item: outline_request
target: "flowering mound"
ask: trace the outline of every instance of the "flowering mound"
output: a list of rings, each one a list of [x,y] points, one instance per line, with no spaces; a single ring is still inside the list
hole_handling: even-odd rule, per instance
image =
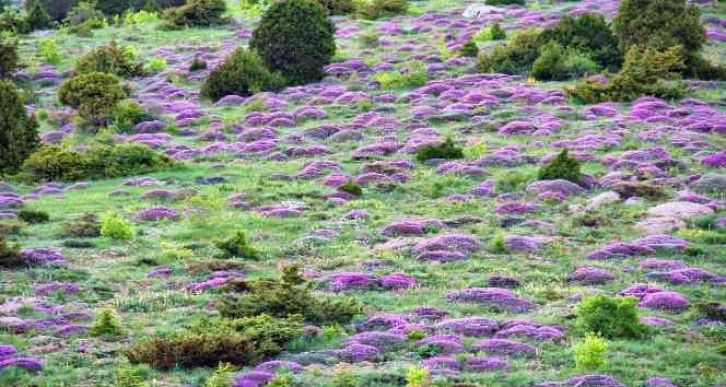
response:
[[[512,312],[526,312],[536,308],[537,305],[528,300],[519,297],[508,290],[500,288],[471,288],[452,292],[446,295],[446,300],[450,302],[461,303],[476,303],[503,309]]]
[[[382,352],[400,349],[404,347],[406,343],[406,337],[390,333],[377,331],[372,331],[368,332],[364,332],[353,335],[344,340],[346,345],[356,343],[372,346]]]
[[[472,349],[498,355],[519,356],[535,355],[537,352],[537,348],[531,345],[514,340],[506,339],[487,339],[475,343],[472,345]]]
[[[606,375],[583,375],[581,376],[576,376],[568,379],[562,382],[545,382],[538,384],[538,387],[624,387],[626,386],[610,376]]]
[[[586,285],[602,284],[617,279],[614,275],[603,269],[594,267],[580,267],[566,276],[566,281],[569,282],[578,283]]]
[[[464,365],[464,370],[471,372],[481,373],[482,372],[489,372],[500,371],[509,369],[510,365],[509,361],[505,359],[496,357],[473,357],[467,359]]]
[[[481,245],[478,238],[470,235],[458,234],[446,234],[436,236],[422,240],[412,247],[411,252],[417,259],[425,261],[437,261],[446,262],[467,259],[469,254],[481,249]]]
[[[134,214],[133,219],[137,221],[157,221],[166,219],[175,220],[180,217],[179,213],[174,209],[168,207],[160,206],[154,206],[139,211]]]
[[[339,350],[339,356],[342,361],[350,363],[357,363],[365,361],[371,361],[375,359],[379,354],[379,350],[375,346],[362,344],[356,342],[352,342],[344,347],[340,352]]]
[[[678,293],[666,291],[664,292],[651,293],[645,295],[638,304],[639,307],[650,309],[654,309],[668,311],[680,311],[685,309],[690,305],[688,298]]]
[[[11,367],[15,367],[22,368],[28,371],[35,372],[40,372],[43,368],[43,363],[39,360],[34,358],[26,357],[19,357],[15,358],[11,358],[0,360],[0,371],[4,370]]]
[[[491,319],[483,317],[468,317],[466,318],[450,319],[444,320],[434,325],[435,330],[443,332],[451,332],[466,336],[491,336],[498,328],[498,323]]]

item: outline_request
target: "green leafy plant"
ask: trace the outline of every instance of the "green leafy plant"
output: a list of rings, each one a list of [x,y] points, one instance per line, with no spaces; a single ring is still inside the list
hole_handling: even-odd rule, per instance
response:
[[[195,56],[195,57],[190,65],[189,70],[190,72],[194,72],[203,70],[207,69],[208,65],[207,62]]]
[[[639,321],[636,307],[637,299],[633,297],[613,297],[602,294],[598,294],[593,296],[587,297],[578,304],[576,310],[576,326],[581,330],[585,332],[593,332],[605,338],[636,338],[643,337],[648,331],[646,326]]]
[[[567,149],[563,149],[556,157],[541,167],[538,173],[538,178],[541,180],[551,180],[562,179],[570,181],[577,184],[581,182],[582,178],[581,168],[579,160],[572,156],[570,156]]]
[[[159,57],[154,57],[150,59],[145,68],[148,73],[154,74],[163,71],[167,68],[167,63],[166,59]]]
[[[259,259],[260,255],[259,251],[252,246],[249,239],[244,231],[236,231],[233,235],[224,240],[216,241],[215,245],[221,252],[219,255],[220,258],[229,258],[233,257],[245,259],[250,259],[254,260]]]
[[[100,221],[101,225],[100,232],[102,236],[118,240],[131,240],[134,236],[135,233],[133,225],[128,221],[119,215],[112,213],[107,213],[102,215]]]
[[[266,66],[273,72],[279,72],[289,84],[298,85],[320,80],[324,75],[323,67],[331,62],[336,50],[334,35],[335,27],[329,19],[327,12],[320,4],[312,0],[287,0],[274,3],[264,14],[249,43],[250,49],[257,52]]]

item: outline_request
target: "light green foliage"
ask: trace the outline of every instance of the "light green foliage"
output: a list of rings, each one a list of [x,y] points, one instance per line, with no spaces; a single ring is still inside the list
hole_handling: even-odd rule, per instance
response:
[[[462,151],[465,159],[470,160],[476,160],[480,158],[486,154],[487,150],[487,146],[485,142],[481,141],[475,141],[477,142],[470,143],[463,147]]]
[[[220,363],[217,367],[214,372],[210,377],[206,379],[204,383],[204,387],[229,387],[232,383],[235,369],[233,365],[228,363]]]
[[[380,85],[381,89],[386,90],[395,90],[410,87],[419,87],[424,85],[428,79],[425,69],[425,65],[419,61],[414,61],[408,65],[408,71],[404,73],[397,71],[391,71],[379,72],[373,75],[373,80]]]
[[[57,64],[61,62],[61,57],[58,46],[55,40],[51,39],[42,39],[39,44],[39,53],[42,58],[48,63],[53,64]]]
[[[119,215],[112,213],[107,213],[101,216],[101,236],[107,237],[118,240],[131,240],[134,236],[135,233],[133,225],[128,221]]]
[[[573,349],[576,366],[579,370],[593,370],[605,365],[608,346],[607,342],[603,339],[592,333],[588,333],[585,337],[583,341],[575,344]]]
[[[407,371],[406,376],[406,387],[425,387],[429,385],[428,380],[428,371],[423,368],[414,366],[410,366]]]
[[[167,62],[165,58],[156,57],[152,57],[149,61],[146,66],[146,69],[148,73],[154,74],[163,71],[167,68]]]

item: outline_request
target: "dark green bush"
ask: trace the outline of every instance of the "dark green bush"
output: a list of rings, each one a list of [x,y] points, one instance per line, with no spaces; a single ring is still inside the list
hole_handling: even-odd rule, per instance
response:
[[[105,145],[95,145],[85,152],[85,155],[89,161],[89,168],[90,178],[107,178],[146,174],[168,169],[174,166],[174,162],[169,157],[154,150],[144,145],[136,144],[123,143],[111,146]]]
[[[315,0],[327,9],[330,15],[342,15],[349,14],[355,11],[355,4],[353,0]]]
[[[700,316],[718,321],[722,323],[726,323],[726,305],[716,301],[704,301],[698,302],[695,306],[695,311],[698,316]]]
[[[25,15],[17,11],[11,10],[6,10],[0,14],[0,32],[8,32],[14,34],[21,34],[30,32],[27,23]]]
[[[208,65],[207,62],[197,57],[196,56],[190,65],[189,70],[191,72],[193,72],[207,69]]]
[[[654,96],[665,99],[676,99],[682,97],[685,92],[683,85],[677,81],[684,65],[683,52],[681,46],[676,46],[661,52],[648,49],[642,50],[634,46],[626,54],[622,69],[605,83],[598,81],[587,80],[583,83],[567,90],[569,94],[578,100],[585,103],[594,103],[608,101],[628,102],[644,95]]]
[[[495,22],[492,26],[490,31],[492,40],[504,40],[506,39],[506,35],[505,31],[501,28],[501,26],[499,22]]]
[[[69,28],[69,32],[84,37],[89,37],[93,35],[92,30],[105,27],[105,18],[101,11],[97,10],[97,4],[95,0],[90,0],[88,1],[81,1],[69,11],[66,17],[63,21]]]
[[[525,0],[487,0],[484,2],[488,5],[492,5],[496,6],[501,5],[520,5],[524,6],[526,4]]]
[[[408,11],[409,5],[409,0],[362,0],[356,4],[356,13],[362,17],[369,20],[373,20],[381,18],[404,14]]]
[[[120,177],[154,172],[171,168],[174,164],[170,158],[145,146],[136,144],[119,144],[114,146],[102,145],[95,145],[83,153],[54,146],[45,146],[30,156],[23,165],[23,169],[33,181],[50,181],[54,180],[71,181],[86,179]]]
[[[461,56],[468,57],[477,57],[479,52],[479,49],[475,41],[470,39],[470,40],[465,43],[462,47],[459,52]]]
[[[95,126],[101,126],[105,124],[108,116],[120,101],[126,98],[126,92],[115,75],[99,72],[92,72],[75,76],[62,83],[58,92],[58,98],[61,103],[77,109],[80,116],[89,123]]]
[[[7,269],[13,269],[18,268],[25,267],[29,266],[29,262],[21,254],[19,246],[15,245],[11,246],[5,240],[3,235],[0,235],[0,268]]]
[[[541,47],[539,56],[532,65],[531,76],[538,80],[561,80],[566,77],[566,73],[564,63],[564,56],[562,52],[562,48],[558,42],[552,40]]]
[[[700,11],[698,5],[689,3],[685,0],[624,0],[619,3],[618,13],[613,22],[614,31],[619,40],[620,48],[624,52],[635,46],[661,52],[678,45],[683,48],[685,58],[692,58],[698,56],[706,39],[705,30],[700,21]]]
[[[336,49],[334,37],[335,27],[328,18],[327,11],[319,4],[312,0],[287,0],[274,3],[264,14],[249,43],[250,48],[258,53],[267,67],[273,72],[278,72],[292,85],[303,84],[320,80],[324,75],[323,67],[331,62]]]
[[[125,100],[120,102],[119,102],[111,112],[108,119],[109,125],[113,127],[117,132],[124,133],[131,133],[134,127],[139,123],[156,119],[154,115],[137,103],[130,100]]]
[[[509,42],[496,46],[487,54],[480,55],[479,60],[479,69],[483,72],[490,72],[510,74],[523,74],[529,72],[532,65],[539,55],[539,48],[541,45],[538,34],[533,28],[522,32],[517,35]]]
[[[351,180],[348,180],[340,186],[339,185],[338,190],[344,192],[348,193],[357,197],[362,195],[363,194],[363,190],[361,186]]]
[[[233,258],[231,257],[254,260],[259,259],[260,255],[258,251],[251,244],[249,239],[244,231],[238,231],[226,239],[215,242],[215,246],[221,251],[218,258]]]
[[[214,330],[199,333],[183,332],[164,337],[153,337],[133,345],[124,352],[130,363],[135,364],[147,364],[157,369],[166,370],[178,367],[184,368],[205,367],[215,367],[221,363],[228,363],[241,366],[251,364],[256,358],[255,350],[253,342],[241,334],[231,331],[224,331]]]
[[[119,47],[116,41],[112,41],[106,45],[97,48],[89,52],[85,55],[76,63],[74,71],[75,75],[85,74],[94,72],[98,72],[110,74],[125,78],[143,75],[143,64],[139,63],[133,63],[128,58],[123,48]]]
[[[0,175],[16,171],[28,157],[38,146],[40,141],[38,135],[38,124],[34,117],[27,115],[23,99],[13,83],[5,80],[0,80]]]
[[[54,146],[43,146],[36,152],[30,155],[23,165],[23,169],[34,181],[47,181],[62,180],[71,181],[84,179],[87,175],[87,165],[88,161],[81,153]]]
[[[255,349],[255,357],[260,360],[279,354],[287,343],[304,335],[304,321],[302,317],[298,315],[293,315],[286,318],[275,318],[265,314],[256,316],[236,319],[216,318],[202,319],[191,326],[190,331],[200,333],[210,329],[214,329],[224,331],[231,331],[241,334],[252,341]]]
[[[64,247],[68,248],[83,249],[92,249],[96,247],[96,245],[94,242],[85,240],[80,240],[68,239],[70,240],[66,240],[62,241],[61,245]]]
[[[187,4],[177,7],[167,9],[164,14],[164,18],[167,28],[194,27],[208,27],[227,24],[230,21],[223,15],[227,11],[225,0],[188,0]]]
[[[43,8],[50,16],[52,21],[60,22],[67,17],[68,13],[72,7],[78,4],[78,0],[37,0]],[[26,10],[29,12],[34,5],[35,1],[30,1],[25,3]]]
[[[157,11],[172,7],[176,7],[183,6],[186,2],[186,0],[103,0],[98,5],[99,10],[103,12],[104,15],[109,16],[121,15],[126,12],[137,12],[142,10],[151,11]]]
[[[360,307],[354,299],[345,299],[335,300],[331,298],[319,296],[311,291],[306,280],[300,276],[298,267],[284,267],[281,280],[265,279],[253,281],[246,281],[236,287],[246,292],[241,294],[227,294],[222,296],[219,301],[219,309],[222,316],[234,318],[251,317],[264,314],[276,317],[285,317],[293,315],[301,315],[305,321],[320,325],[337,323],[341,324],[349,322],[356,315],[360,313]]]
[[[249,96],[261,91],[277,91],[284,85],[284,80],[279,74],[271,72],[266,68],[261,59],[255,52],[246,50],[238,47],[220,67],[210,73],[201,88],[201,95],[206,98],[215,101],[225,96],[233,94],[243,96]]]
[[[18,52],[18,44],[16,40],[10,39],[0,38],[0,78],[9,78],[17,68],[20,60]]]
[[[633,297],[613,297],[602,294],[598,294],[584,299],[577,305],[576,312],[576,326],[584,333],[589,331],[610,339],[615,338],[638,338],[644,336],[648,331],[647,327],[639,321],[636,305],[638,300]]]
[[[101,236],[101,226],[97,216],[91,212],[83,214],[73,221],[67,222],[62,224],[59,236],[64,237],[93,238]]]
[[[42,0],[30,0],[26,6],[27,11],[26,22],[27,26],[29,30],[37,30],[44,29],[50,27],[52,22],[52,18],[50,14],[46,11],[42,3]]]
[[[622,62],[622,54],[618,46],[618,40],[612,32],[609,25],[601,15],[587,13],[573,17],[566,14],[553,28],[542,31],[539,38],[540,44],[545,44],[554,39],[564,50],[576,50],[590,57],[602,67],[612,71],[617,70]]]
[[[36,224],[48,222],[51,219],[48,213],[44,211],[32,210],[22,210],[17,213],[19,219],[31,224]]]
[[[619,194],[624,200],[633,197],[637,197],[653,199],[661,199],[666,197],[666,191],[664,187],[644,182],[618,182],[611,187],[611,189]]]
[[[563,149],[556,157],[546,164],[542,166],[538,172],[538,178],[541,180],[552,180],[561,179],[568,180],[579,185],[582,179],[582,175],[580,169],[580,162],[576,158],[569,155],[567,149]]]
[[[448,137],[442,142],[435,145],[429,145],[419,148],[416,154],[416,161],[423,162],[430,159],[462,159],[464,156],[462,148],[458,147],[450,137]]]

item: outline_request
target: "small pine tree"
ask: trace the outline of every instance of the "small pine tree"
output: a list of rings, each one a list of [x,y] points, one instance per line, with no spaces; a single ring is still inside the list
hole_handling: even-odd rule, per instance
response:
[[[491,40],[504,40],[506,39],[506,35],[505,31],[501,27],[500,23],[496,22],[491,27],[490,32],[491,36]]]
[[[19,63],[18,44],[16,40],[12,39],[0,38],[0,79],[5,78],[10,78],[13,73],[17,68]]]
[[[20,249],[17,245],[9,245],[5,240],[2,234],[0,234],[0,268],[6,269],[10,269],[23,267],[30,266],[31,263],[22,256]]]
[[[361,186],[351,180],[349,180],[337,188],[340,191],[345,192],[357,197],[362,195],[363,194],[363,190]]]
[[[28,116],[22,99],[16,87],[12,82],[0,80],[0,174],[15,172],[25,160],[39,146],[38,127],[37,122],[33,116]]]
[[[259,258],[259,252],[253,247],[244,231],[238,231],[234,234],[225,240],[217,241],[216,240],[215,245],[221,252],[219,256],[221,258],[229,258],[233,257],[245,259],[251,259],[255,260]]]
[[[108,308],[104,308],[99,314],[90,330],[90,335],[94,337],[100,337],[106,340],[117,339],[121,338],[125,336],[125,331],[123,328],[119,317],[115,310]]]
[[[580,171],[580,162],[574,157],[570,156],[567,149],[563,149],[557,156],[548,163],[541,167],[538,174],[538,178],[541,180],[552,180],[561,179],[568,180],[579,185],[582,179],[582,175]]]
[[[27,25],[30,30],[37,30],[44,29],[49,27],[52,21],[51,15],[46,11],[43,5],[41,0],[31,0],[27,6],[27,14],[26,21]]]
[[[461,56],[468,57],[477,57],[479,52],[479,49],[475,41],[471,39],[465,43],[459,51]]]

